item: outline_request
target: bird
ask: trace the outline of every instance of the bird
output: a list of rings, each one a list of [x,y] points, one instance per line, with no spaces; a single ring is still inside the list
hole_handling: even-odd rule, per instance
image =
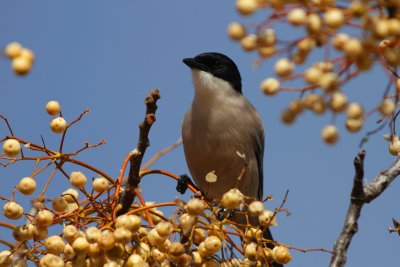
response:
[[[191,58],[186,58],[182,60],[191,70],[194,89],[194,98],[191,105],[185,115],[182,124],[182,140],[184,152],[189,171],[196,185],[208,200],[221,199],[224,193],[233,188],[237,188],[245,195],[261,200],[263,196],[263,165],[264,143],[264,128],[260,116],[254,107],[242,93],[242,79],[238,68],[234,61],[224,54],[215,52],[206,52]],[[205,177],[210,173],[216,174],[217,180],[213,183],[208,183]],[[263,236],[273,241],[271,233],[267,227]],[[244,173],[239,182],[237,181],[243,169]],[[283,266],[278,264],[273,267]]]

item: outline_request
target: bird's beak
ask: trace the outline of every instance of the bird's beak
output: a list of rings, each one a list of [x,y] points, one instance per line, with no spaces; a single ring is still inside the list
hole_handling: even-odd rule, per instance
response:
[[[184,59],[183,60],[183,61],[186,65],[192,69],[201,69],[199,70],[203,69],[203,68],[202,64],[195,60],[197,59],[193,58],[186,58]]]

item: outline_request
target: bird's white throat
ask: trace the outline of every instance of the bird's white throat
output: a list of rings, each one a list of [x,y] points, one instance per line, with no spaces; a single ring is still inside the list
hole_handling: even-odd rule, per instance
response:
[[[192,76],[193,82],[195,89],[195,96],[194,101],[212,101],[213,99],[224,98],[235,95],[240,94],[234,90],[230,83],[207,72],[195,69],[192,72]]]

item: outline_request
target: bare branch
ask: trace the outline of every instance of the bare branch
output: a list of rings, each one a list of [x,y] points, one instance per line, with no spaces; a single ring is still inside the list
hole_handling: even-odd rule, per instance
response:
[[[131,152],[130,167],[127,184],[119,202],[122,204],[122,208],[116,213],[119,215],[126,213],[129,209],[135,197],[135,190],[139,185],[140,181],[140,177],[139,173],[142,160],[145,152],[148,146],[150,145],[148,135],[152,125],[156,120],[155,113],[157,109],[157,101],[160,97],[159,90],[155,89],[147,96],[145,100],[146,108],[146,113],[145,117],[143,121],[139,126],[140,131],[138,143],[136,148]]]
[[[354,160],[355,174],[350,204],[347,213],[342,231],[334,246],[334,253],[331,259],[330,267],[339,267],[345,265],[347,257],[347,251],[353,237],[358,232],[358,220],[360,216],[363,205],[369,203],[380,195],[400,173],[400,158],[397,159],[386,171],[382,172],[374,179],[371,182],[364,186],[363,184],[365,151],[361,151]]]

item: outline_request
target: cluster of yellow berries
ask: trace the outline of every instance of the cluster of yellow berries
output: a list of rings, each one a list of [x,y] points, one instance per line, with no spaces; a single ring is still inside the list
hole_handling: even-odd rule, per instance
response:
[[[341,89],[342,84],[346,83],[361,72],[371,69],[376,58],[382,58],[385,63],[381,64],[382,68],[395,67],[400,66],[400,19],[395,15],[390,13],[400,9],[400,4],[394,1],[383,2],[377,1],[370,5],[358,0],[350,1],[342,5],[337,5],[335,0],[292,1],[270,0],[236,0],[236,9],[243,16],[253,15],[256,11],[268,8],[266,21],[260,24],[255,33],[248,33],[247,29],[242,23],[234,22],[228,26],[228,34],[230,38],[240,43],[244,51],[257,51],[262,59],[267,59],[278,54],[289,54],[289,56],[277,59],[274,65],[274,70],[277,78],[270,77],[261,82],[260,87],[265,94],[271,96],[281,91],[296,91],[302,93],[300,98],[292,101],[282,113],[281,117],[283,122],[289,124],[294,122],[297,116],[307,109],[317,114],[321,114],[328,110],[334,113],[346,113],[345,128],[350,132],[357,132],[361,130],[366,119],[363,106],[359,103],[348,101],[348,97]],[[305,32],[304,36],[284,42],[284,47],[279,47],[277,33],[272,26],[278,23],[286,23],[291,26],[300,29],[299,33]],[[324,47],[325,51],[336,50],[333,54],[335,58],[327,58],[321,62],[315,62],[299,75],[294,75],[296,66],[306,63],[314,49]],[[377,105],[376,110],[384,117],[389,117],[396,112],[396,97],[387,95]],[[339,138],[339,133],[336,125],[328,125],[322,129],[321,136],[326,143],[335,144]],[[281,82],[303,78],[304,86],[296,88],[285,88]],[[400,80],[395,79],[396,96],[400,93]],[[354,29],[351,34],[346,32],[345,25],[351,25]],[[392,138],[391,143],[396,143],[396,138]],[[390,150],[393,155],[393,148],[398,146],[393,145]],[[323,90],[318,93],[317,89]]]
[[[48,208],[43,204],[35,215],[29,219],[29,223],[14,227],[13,236],[17,242],[33,242],[44,246],[37,246],[27,255],[29,260],[36,260],[41,267],[94,266],[126,266],[130,267],[155,266],[250,266],[270,265],[273,261],[284,265],[291,261],[292,257],[287,247],[278,245],[271,249],[267,248],[263,242],[263,231],[256,227],[248,227],[243,236],[243,259],[229,259],[221,262],[213,256],[219,253],[225,246],[225,224],[213,218],[211,210],[207,211],[205,203],[197,198],[190,199],[187,203],[181,202],[181,214],[174,218],[166,220],[163,213],[152,207],[152,217],[155,227],[149,229],[142,221],[147,219],[145,212],[118,216],[113,224],[101,229],[95,226],[84,226],[72,224],[65,225],[60,235],[48,236],[49,228],[67,214],[79,210],[79,192],[75,189],[71,188],[52,200],[52,208]],[[248,210],[250,216],[259,216],[260,224],[267,227],[276,225],[274,212],[264,209],[264,204],[258,200],[250,203]],[[0,252],[0,266],[28,266],[26,257],[20,258],[7,250]],[[243,203],[243,195],[239,190],[233,189],[225,193],[220,205],[231,208],[236,208]],[[13,200],[3,205],[3,213],[8,219],[17,220],[23,216],[24,212],[23,208]],[[87,180],[82,172],[72,172],[70,176],[70,182],[76,189],[82,189]],[[98,178],[93,181],[93,188],[100,193],[110,188],[107,181],[99,181],[106,178]],[[29,184],[21,187],[22,179],[18,187],[23,194],[31,194],[35,189]],[[190,241],[183,243],[175,241],[177,232]]]
[[[35,59],[35,55],[34,54],[30,49],[23,47],[20,43],[16,42],[12,42],[7,45],[4,52],[7,57],[11,59],[12,63],[11,64],[13,71],[18,75],[24,75],[28,73],[31,69]]]
[[[63,133],[66,129],[67,127],[67,123],[65,119],[61,116],[52,119],[50,123],[50,129],[55,133],[59,134]],[[58,101],[50,100],[46,105],[46,110],[49,115],[54,116],[60,114],[61,110],[61,109],[60,105]]]

